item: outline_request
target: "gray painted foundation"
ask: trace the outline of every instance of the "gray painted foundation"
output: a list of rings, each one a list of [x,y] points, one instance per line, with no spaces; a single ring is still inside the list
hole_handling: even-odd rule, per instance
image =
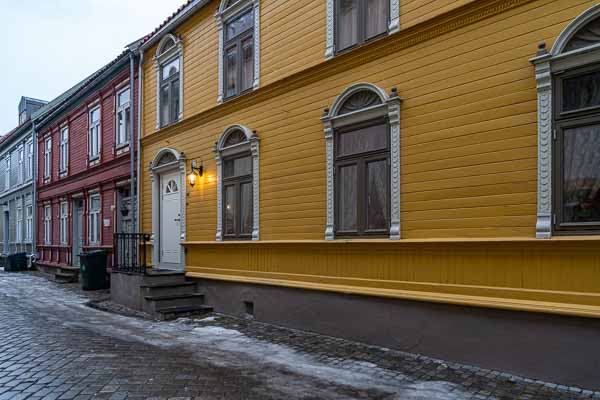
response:
[[[381,346],[501,371],[545,381],[578,386],[600,391],[600,320],[459,306],[351,295],[269,286],[233,283],[213,280],[199,280],[199,290],[205,294],[205,301],[218,312],[242,317],[246,316],[249,302],[253,303],[254,316],[256,320]]]

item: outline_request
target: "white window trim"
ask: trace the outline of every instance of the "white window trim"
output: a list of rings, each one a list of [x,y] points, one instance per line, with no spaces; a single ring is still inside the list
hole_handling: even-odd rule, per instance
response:
[[[18,148],[17,153],[17,177],[18,183],[19,185],[24,183],[25,181],[25,173],[24,169],[25,165],[25,146],[21,144]]]
[[[121,142],[120,137],[118,121],[119,114],[124,113],[125,123],[126,128],[127,124],[131,121],[126,120],[126,110],[129,109],[132,113],[131,103],[132,105],[132,92],[129,85],[128,85],[118,90],[115,96],[115,104],[116,108],[115,117],[115,142],[117,148],[127,146],[131,140],[133,127],[129,126],[129,132],[126,132],[127,140]],[[119,105],[119,96],[128,89],[130,94],[128,101],[123,105]]]
[[[102,236],[101,215],[102,217],[102,199],[99,193],[95,193],[90,195],[88,199],[89,203],[88,220],[88,244],[96,246],[101,244]],[[97,223],[96,229],[97,228],[98,237],[94,238],[92,234],[97,232],[93,232],[91,228],[91,221],[93,217],[97,218],[96,225]],[[92,200],[96,198],[99,200],[99,206],[98,210],[92,210]]]
[[[10,184],[11,178],[11,165],[12,167],[11,158],[11,152],[8,152],[6,155],[4,160],[5,164],[5,190],[9,190],[11,186]]]
[[[578,68],[589,64],[596,63],[600,60],[600,43],[587,47],[565,52],[565,48],[573,36],[590,21],[600,16],[600,3],[585,11],[576,18],[561,32],[549,53],[545,51],[545,46],[540,47],[536,56],[530,60],[534,65],[537,85],[538,125],[537,206],[536,239],[548,239],[552,237],[555,216],[553,206],[553,150],[554,135],[553,116],[553,74],[574,68]]]
[[[156,84],[156,129],[158,130],[162,128],[173,124],[182,120],[184,107],[183,99],[184,77],[183,72],[184,68],[183,45],[182,40],[172,34],[166,34],[161,40],[158,45],[156,54],[155,54]],[[179,57],[180,64],[179,73],[179,113],[177,121],[165,125],[161,125],[160,116],[160,101],[161,79],[161,70],[163,66],[171,62]],[[173,40],[175,44],[172,48],[164,52],[161,52],[164,45],[168,40]]]
[[[336,52],[335,45],[335,4],[336,0],[326,0],[326,43],[325,58],[329,59],[334,57]],[[400,30],[400,0],[389,0],[389,8],[390,16],[388,26],[388,35],[394,34]]]
[[[102,150],[102,134],[101,130],[102,122],[101,108],[98,104],[98,106],[91,107],[88,111],[88,157],[89,163],[100,159]],[[97,129],[98,141],[98,155],[92,155],[92,131],[95,127]],[[97,122],[92,125],[92,113],[99,110],[99,117]]]
[[[27,168],[26,179],[29,180],[33,178],[34,163],[33,162],[34,158],[33,157],[33,140],[29,140],[26,144],[27,157],[27,161],[26,168]]]
[[[223,205],[222,182],[223,182],[222,169],[223,158],[231,155],[250,150],[252,158],[252,163],[253,205],[253,220],[252,241],[258,241],[260,237],[259,231],[260,221],[259,213],[260,209],[259,176],[259,168],[260,164],[259,153],[259,138],[247,127],[240,125],[234,125],[227,128],[221,136],[214,149],[217,171],[217,222],[216,241],[223,241]],[[230,132],[238,130],[242,131],[246,135],[247,143],[227,148],[223,146]]]
[[[19,244],[23,242],[23,226],[24,228],[23,221],[24,221],[23,214],[24,209],[20,204],[16,209],[16,243],[20,243]],[[19,199],[18,202],[21,202],[21,199]]]
[[[401,100],[393,89],[390,96],[382,89],[372,84],[366,83],[358,83],[348,88],[335,100],[331,109],[326,111],[322,119],[324,127],[326,149],[327,207],[327,218],[325,234],[325,240],[335,240],[335,195],[334,168],[334,130],[338,127],[371,119],[378,117],[387,116],[389,122],[390,132],[390,240],[397,240],[401,239],[400,214],[400,110]],[[382,104],[339,116],[340,108],[351,95],[363,90],[368,90],[377,94],[382,99]]]
[[[44,208],[44,244],[49,245],[53,244],[52,243],[52,206],[50,205],[45,205]]]
[[[60,242],[62,246],[68,244],[68,219],[69,215],[68,204],[66,201],[62,201],[59,206],[60,214]]]
[[[62,175],[68,171],[69,163],[69,128],[65,126],[60,129],[60,144],[59,151],[60,155],[59,164],[59,171]],[[66,131],[66,140],[63,135]],[[64,159],[64,165],[62,164]]]
[[[25,209],[25,216],[26,220],[25,231],[25,242],[28,243],[32,243],[33,239],[33,205],[31,204],[26,204]],[[29,215],[29,210],[31,210],[31,212]]]
[[[52,159],[52,139],[51,137],[47,137],[44,141],[44,179],[48,181],[51,177]]]
[[[259,89],[260,85],[260,0],[239,0],[230,6],[226,7],[227,0],[222,0],[218,10],[215,16],[217,23],[217,27],[219,35],[218,86],[218,103],[224,102],[224,67],[223,63],[224,51],[224,27],[228,20],[237,16],[242,11],[243,11],[252,4],[254,13],[254,75],[253,90]]]

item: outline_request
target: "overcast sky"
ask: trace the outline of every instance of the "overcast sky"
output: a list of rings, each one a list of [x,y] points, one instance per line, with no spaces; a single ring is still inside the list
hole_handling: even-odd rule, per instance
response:
[[[117,56],[125,46],[150,32],[182,4],[185,0],[0,0],[0,36],[2,40],[2,50],[0,58],[0,134],[4,134],[16,127],[18,120],[18,103],[22,95],[50,101]]]

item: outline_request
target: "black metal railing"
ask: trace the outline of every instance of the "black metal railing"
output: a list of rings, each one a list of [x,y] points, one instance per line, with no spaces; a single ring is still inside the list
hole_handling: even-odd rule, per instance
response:
[[[146,274],[147,265],[147,244],[150,240],[150,235],[141,233],[116,233],[114,236],[114,253],[113,270],[116,272],[122,272],[140,274]]]

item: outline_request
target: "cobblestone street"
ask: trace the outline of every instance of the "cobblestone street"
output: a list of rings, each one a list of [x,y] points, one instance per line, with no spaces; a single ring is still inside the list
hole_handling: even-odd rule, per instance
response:
[[[124,399],[128,398],[241,399],[381,399],[389,400],[438,399],[563,399],[600,398],[600,394],[562,386],[518,378],[498,372],[458,365],[337,339],[216,315],[197,320],[183,319],[173,322],[157,322],[111,314],[90,308],[85,304],[93,295],[84,295],[72,286],[61,286],[30,274],[8,274],[0,271],[0,399]]]

